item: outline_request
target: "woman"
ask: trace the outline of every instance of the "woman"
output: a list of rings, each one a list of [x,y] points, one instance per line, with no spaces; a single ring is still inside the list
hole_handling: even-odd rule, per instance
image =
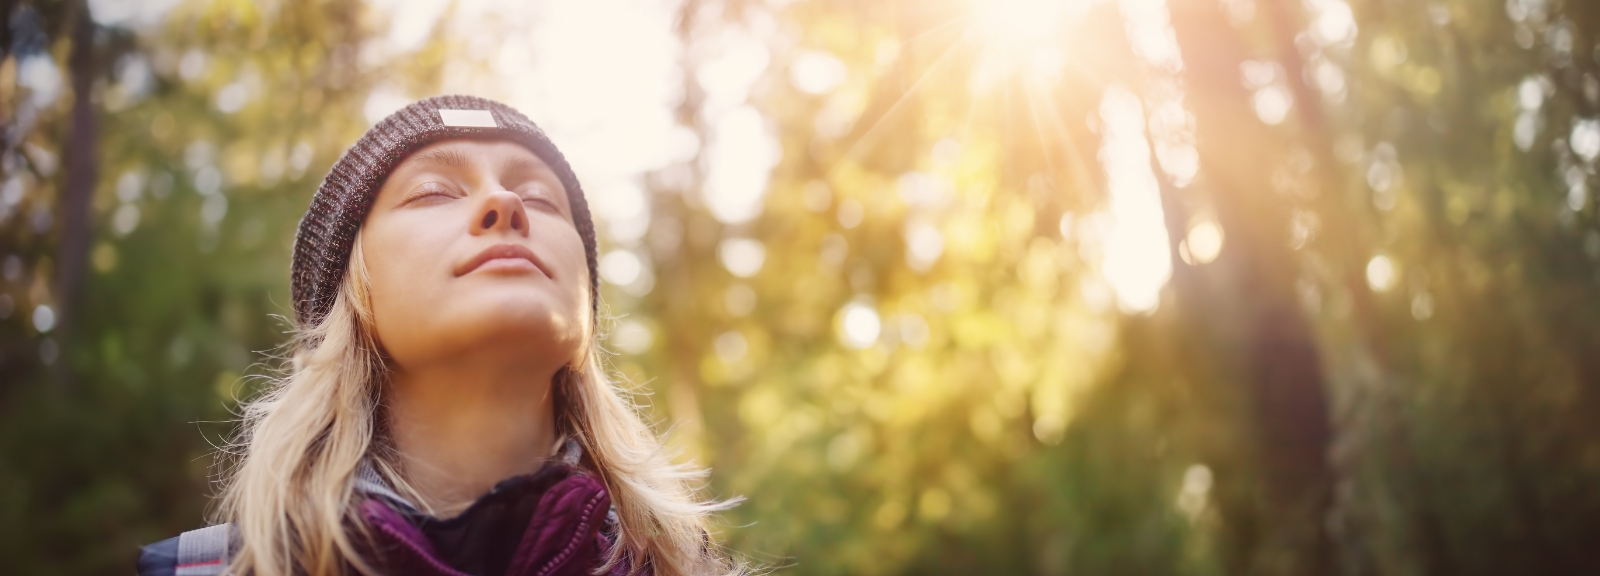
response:
[[[407,106],[371,128],[330,170],[299,226],[291,268],[297,332],[287,377],[243,407],[244,425],[222,493],[220,516],[226,523],[145,547],[139,562],[140,575],[246,574],[273,576],[294,574],[571,575],[594,573],[705,574],[738,570],[710,544],[703,519],[726,505],[696,500],[688,481],[696,475],[670,463],[658,439],[602,371],[597,336],[596,240],[586,200],[569,165],[538,127],[506,105],[475,97],[439,96]]]

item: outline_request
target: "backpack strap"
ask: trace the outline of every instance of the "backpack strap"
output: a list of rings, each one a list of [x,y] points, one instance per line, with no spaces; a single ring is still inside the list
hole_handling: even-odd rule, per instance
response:
[[[358,490],[372,495],[384,497],[394,503],[402,506],[409,511],[415,511],[419,508],[410,501],[393,490],[378,472],[369,460],[363,459],[357,469],[354,486]]]
[[[220,524],[182,533],[179,537],[176,567],[174,576],[220,576],[228,564],[231,524]]]

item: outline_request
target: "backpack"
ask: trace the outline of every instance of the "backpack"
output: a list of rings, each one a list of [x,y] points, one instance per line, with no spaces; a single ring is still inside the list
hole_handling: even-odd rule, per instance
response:
[[[185,532],[178,537],[177,561],[174,576],[220,576],[228,565],[231,524],[220,524]]]

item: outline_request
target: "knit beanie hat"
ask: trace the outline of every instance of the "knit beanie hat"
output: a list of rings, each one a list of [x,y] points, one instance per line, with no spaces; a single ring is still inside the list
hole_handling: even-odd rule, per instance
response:
[[[355,238],[378,192],[393,169],[411,153],[437,141],[455,138],[505,140],[525,146],[553,169],[568,193],[574,224],[584,244],[590,279],[592,319],[597,318],[598,301],[597,246],[592,218],[580,186],[570,166],[543,131],[522,114],[504,104],[479,97],[451,95],[429,98],[406,106],[373,126],[335,162],[316,192],[304,217],[300,221],[293,250],[291,276],[293,305],[298,325],[311,326],[321,321],[330,310],[347,267]]]

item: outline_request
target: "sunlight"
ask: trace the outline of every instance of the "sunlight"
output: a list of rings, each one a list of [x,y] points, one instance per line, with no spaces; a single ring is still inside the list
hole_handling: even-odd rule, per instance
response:
[[[1100,155],[1107,179],[1113,225],[1105,242],[1102,264],[1104,275],[1123,310],[1136,313],[1150,313],[1159,306],[1160,291],[1169,278],[1172,270],[1163,210],[1160,200],[1158,183],[1152,168],[1149,143],[1145,137],[1143,108],[1138,97],[1119,87],[1111,86],[1104,94],[1100,110],[1106,131]]]
[[[1394,287],[1398,276],[1398,268],[1392,259],[1386,255],[1380,254],[1370,259],[1366,268],[1366,277],[1370,287],[1376,292],[1385,292]]]
[[[731,224],[748,222],[760,214],[772,170],[781,158],[782,152],[781,145],[769,128],[766,118],[752,106],[742,106],[720,117],[713,129],[708,150],[708,171],[702,192],[707,208],[718,221]]]
[[[1180,256],[1190,265],[1202,265],[1215,260],[1223,248],[1225,237],[1223,230],[1216,221],[1209,219],[1203,219],[1191,225],[1184,240],[1179,245]]]
[[[686,147],[683,127],[672,114],[681,97],[678,62],[683,48],[671,29],[671,13],[665,7],[642,0],[556,0],[538,3],[510,3],[499,0],[459,0],[452,5],[449,31],[469,40],[465,46],[469,58],[447,69],[441,92],[474,94],[500,99],[525,112],[555,141],[584,183],[601,232],[609,239],[629,246],[639,241],[652,222],[650,199],[641,187],[644,174],[684,160],[684,150],[699,147],[691,131]],[[401,13],[396,13],[387,37],[392,44],[402,44],[423,29]],[[383,101],[380,89],[368,103],[367,116],[379,118],[416,94],[395,92],[402,97]]]
[[[975,84],[982,88],[1013,72],[1024,71],[1033,77],[1042,79],[1056,76],[1068,61],[1061,45],[1067,40],[1065,29],[1088,9],[1089,2],[1082,0],[975,0],[972,9],[973,29],[978,35],[982,44],[989,48],[985,61],[975,78]]]
[[[1119,4],[1126,30],[1135,53],[1156,69],[1175,74],[1182,69],[1182,58],[1173,28],[1170,23],[1170,14],[1165,0],[1120,0]]]
[[[974,16],[979,27],[992,41],[1016,45],[1031,45],[1047,39],[1059,29],[1069,3],[1058,0],[987,0],[974,3]]]
[[[853,349],[864,349],[869,347],[877,341],[881,328],[881,322],[878,313],[870,303],[858,300],[846,305],[840,312],[838,327],[840,342]]]

